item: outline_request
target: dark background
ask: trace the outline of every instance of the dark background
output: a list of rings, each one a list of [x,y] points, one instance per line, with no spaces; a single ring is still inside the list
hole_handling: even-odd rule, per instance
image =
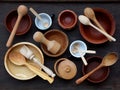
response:
[[[9,2],[0,2],[0,62],[1,60],[0,67],[0,90],[119,90],[120,86],[120,63],[119,59],[118,62],[114,65],[110,67],[110,74],[108,78],[103,82],[98,84],[93,84],[87,81],[87,80],[82,83],[83,84],[77,85],[75,84],[75,80],[82,76],[81,67],[82,67],[82,63],[81,59],[77,59],[71,56],[68,50],[62,55],[60,57],[54,58],[49,57],[45,55],[44,56],[44,61],[45,65],[52,69],[53,71],[53,67],[56,60],[64,57],[69,59],[73,61],[77,66],[78,71],[76,76],[71,80],[64,80],[56,76],[53,84],[50,84],[42,79],[38,77],[38,76],[30,80],[26,81],[20,81],[13,78],[7,73],[4,67],[4,56],[8,48],[5,46],[8,38],[10,34],[7,30],[4,23],[5,18],[9,11],[10,12],[12,10],[17,8],[19,6],[17,5],[23,4],[27,6],[28,7],[32,7],[38,12],[44,12],[49,14],[50,15],[54,14],[55,16],[53,19],[53,23],[51,28],[49,29],[57,29],[61,30],[67,34],[69,39],[69,44],[73,41],[78,39],[81,40],[85,41],[88,47],[88,49],[91,49],[96,50],[97,53],[95,54],[96,56],[100,56],[102,57],[108,53],[113,51],[118,53],[119,57],[120,56],[119,51],[120,53],[120,47],[119,49],[120,43],[119,37],[120,31],[120,3],[118,2],[92,2],[67,2],[68,1],[64,2],[34,2],[10,2],[10,0],[5,0]],[[113,16],[116,22],[116,30],[114,36],[117,40],[116,42],[107,42],[103,44],[99,45],[94,45],[89,43],[83,39],[79,32],[79,21],[78,23],[74,29],[70,31],[65,31],[58,26],[57,19],[59,12],[65,9],[70,9],[74,11],[78,15],[83,14],[83,11],[85,7],[89,7],[98,7],[107,9]],[[13,44],[24,41],[30,42],[40,47],[40,45],[33,40],[32,37],[35,32],[39,30],[35,27],[34,20],[35,17],[30,11],[29,14],[31,17],[33,22],[32,26],[30,30],[27,34],[20,36],[15,36],[15,38],[13,42]],[[94,55],[87,54],[88,55],[85,55],[86,58]],[[42,31],[44,34],[46,31],[45,32]]]

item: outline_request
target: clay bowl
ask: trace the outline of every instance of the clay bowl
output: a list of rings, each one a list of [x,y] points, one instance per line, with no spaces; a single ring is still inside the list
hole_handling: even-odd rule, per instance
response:
[[[28,46],[33,52],[36,56],[40,58],[41,61],[39,61],[43,64],[44,64],[44,60],[43,55],[41,51],[38,47],[31,43],[27,42],[22,42],[18,43],[9,48],[5,55],[4,60],[4,65],[6,70],[9,74],[11,76],[16,79],[21,80],[28,80],[33,78],[37,75],[34,73],[25,66],[24,65],[20,66],[13,64],[9,59],[9,53],[13,51],[18,52],[19,52],[20,48],[24,45]],[[27,60],[27,62],[35,66],[38,66],[36,64],[31,61]]]
[[[54,65],[54,69],[58,77],[59,76],[61,78],[68,80],[69,80],[74,78],[77,72],[77,68],[75,64],[70,60],[66,58],[61,58],[57,60]]]
[[[59,30],[55,29],[47,31],[44,35],[48,40],[54,40],[58,42],[61,46],[60,50],[55,54],[50,53],[47,49],[47,47],[43,44],[41,44],[41,48],[43,52],[47,55],[51,57],[57,57],[63,54],[66,50],[68,46],[69,41],[67,35],[63,32]]]
[[[19,25],[18,29],[16,33],[16,35],[22,35],[28,32],[29,31],[32,24],[32,22],[31,17],[27,14],[24,16],[23,17]],[[9,32],[11,32],[16,22],[18,14],[17,15],[17,10],[15,10],[11,11],[6,17],[5,22],[6,27]]]
[[[94,11],[97,19],[102,26],[106,31],[106,32],[112,36],[114,34],[115,30],[115,22],[113,17],[107,10],[100,8],[93,8]],[[84,39],[93,44],[101,44],[107,42],[108,40],[105,36],[90,26],[85,26],[87,25],[80,24],[80,29],[79,27],[80,33],[83,37]],[[95,25],[92,21],[91,22]]]
[[[108,76],[110,71],[109,67],[104,67],[100,69],[95,72],[87,78],[87,80],[93,83],[98,83],[102,82],[106,79],[107,79]],[[102,59],[101,57],[97,56],[94,56],[87,58],[88,65],[86,66],[83,65],[82,68],[83,75],[84,75],[95,68],[96,67],[101,63]]]
[[[74,27],[75,27],[76,24],[78,19],[77,20],[77,16],[75,12],[71,10],[64,10],[60,12],[58,16],[58,24],[64,29],[70,30],[71,29]]]

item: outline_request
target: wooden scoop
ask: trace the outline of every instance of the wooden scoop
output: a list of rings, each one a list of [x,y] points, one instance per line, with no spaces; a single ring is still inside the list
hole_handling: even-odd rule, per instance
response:
[[[22,5],[20,5],[17,10],[18,14],[18,17],[16,22],[10,35],[8,40],[6,44],[7,47],[10,47],[14,38],[15,35],[18,27],[23,16],[27,14],[28,10],[26,6]]]
[[[40,32],[39,31],[35,32],[35,34],[33,35],[33,39],[37,42],[40,42],[44,44],[45,45],[46,45],[48,51],[52,53],[53,54],[55,54],[60,50],[61,46],[57,41],[53,40],[51,41],[45,38],[43,34]]]
[[[45,73],[37,68],[38,67],[33,66],[30,64],[26,62],[26,60],[23,55],[17,52],[10,52],[9,57],[10,61],[15,64],[18,65],[25,65],[26,66],[32,71],[45,80],[47,80],[50,84],[53,83],[54,79],[50,77]]]
[[[88,77],[92,74],[99,69],[103,67],[110,66],[114,64],[115,64],[118,59],[118,55],[114,52],[110,52],[112,53],[109,53],[105,56],[104,57],[101,63],[101,64],[91,71],[82,77],[76,80],[76,84],[80,84],[81,83]]]

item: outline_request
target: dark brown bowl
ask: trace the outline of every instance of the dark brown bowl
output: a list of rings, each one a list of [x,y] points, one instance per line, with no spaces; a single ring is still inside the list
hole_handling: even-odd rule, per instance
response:
[[[77,16],[75,12],[71,10],[64,10],[60,12],[58,18],[58,24],[64,29],[69,29],[69,30],[73,28],[73,26],[74,28],[76,24],[78,19],[77,20]]]
[[[108,76],[110,71],[109,67],[104,67],[100,69],[95,72],[87,78],[87,80],[93,83],[98,83],[102,82],[106,79],[107,79]],[[93,57],[89,57],[87,60],[88,64],[89,65],[85,66],[83,64],[82,69],[83,75],[87,74],[89,72],[95,68],[101,63],[102,59],[101,57],[97,56],[91,56]]]
[[[106,32],[112,36],[114,34],[115,30],[115,22],[113,17],[107,10],[100,8],[93,8],[94,11],[97,19],[102,26],[106,31]],[[91,43],[96,44],[101,44],[106,42],[107,41],[109,40],[102,34],[90,26],[85,26],[87,25],[80,24],[80,29],[79,29],[81,34],[85,40],[86,40]]]
[[[54,40],[58,42],[61,46],[60,50],[55,54],[50,53],[47,49],[47,47],[43,44],[41,44],[41,48],[43,52],[47,55],[51,57],[57,57],[63,54],[66,50],[68,46],[69,42],[67,35],[63,32],[59,30],[55,29],[47,31],[44,35],[48,40]]]
[[[28,32],[29,31],[32,24],[32,22],[30,17],[27,13],[24,17],[23,15],[22,21],[21,19],[19,26],[17,30],[16,35],[22,35]],[[6,27],[9,32],[11,32],[16,22],[18,14],[17,15],[17,10],[15,10],[11,11],[6,17],[5,22]]]

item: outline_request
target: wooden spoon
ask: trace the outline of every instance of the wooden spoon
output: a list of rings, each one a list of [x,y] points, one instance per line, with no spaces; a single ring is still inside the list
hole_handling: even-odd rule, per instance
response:
[[[6,44],[7,47],[10,47],[14,38],[15,35],[18,27],[23,16],[27,14],[28,10],[26,6],[22,5],[20,5],[17,10],[18,14],[18,17],[12,31]]]
[[[115,64],[118,59],[118,55],[114,52],[110,52],[112,53],[109,53],[105,56],[104,57],[101,63],[101,64],[91,71],[82,77],[76,80],[76,84],[80,84],[81,83],[88,77],[92,74],[99,69],[103,67],[110,66],[114,64]]]
[[[103,31],[91,23],[89,19],[85,16],[84,15],[80,15],[78,18],[81,23],[85,25],[88,25],[94,28],[105,36],[113,41],[116,41],[116,39],[111,36],[107,33]]]
[[[92,8],[87,7],[87,8],[84,9],[84,14],[94,22],[95,22],[95,23],[99,28],[105,32],[106,32],[106,31],[101,25],[96,18],[94,11]],[[109,41],[112,41],[110,40],[112,39],[108,38]]]
[[[51,83],[55,80],[47,75],[47,74],[40,70],[36,67],[31,65],[32,64],[27,63],[25,57],[21,54],[17,52],[10,52],[9,57],[10,61],[13,63],[17,65],[25,65],[26,66],[32,71],[45,80],[46,80],[50,83]]]

